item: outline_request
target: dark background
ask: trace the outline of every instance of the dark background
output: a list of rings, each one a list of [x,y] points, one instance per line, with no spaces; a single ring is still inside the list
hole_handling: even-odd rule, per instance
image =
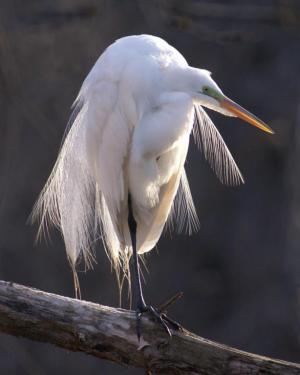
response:
[[[145,293],[148,301],[157,305],[179,290],[184,292],[184,298],[172,308],[171,314],[187,328],[202,336],[248,351],[292,361],[300,362],[299,308],[300,232],[300,198],[298,185],[300,180],[300,104],[300,1],[220,1],[56,0],[0,0],[0,273],[0,278],[68,296],[73,296],[72,278],[60,235],[54,231],[51,242],[34,245],[36,228],[25,224],[33,205],[54,164],[73,101],[85,76],[103,50],[117,38],[132,34],[149,33],[163,37],[180,51],[193,66],[207,68],[226,94],[266,121],[277,133],[272,137],[236,119],[226,118],[218,114],[210,114],[233,154],[246,180],[246,185],[234,188],[225,187],[216,178],[192,142],[186,168],[202,229],[192,236],[183,235],[163,236],[148,258],[149,272]],[[0,335],[0,374],[141,374],[142,370],[128,369],[78,353],[70,353],[52,346]],[[93,271],[80,275],[84,299],[114,306],[118,305],[117,284],[101,245],[97,252],[98,264]]]

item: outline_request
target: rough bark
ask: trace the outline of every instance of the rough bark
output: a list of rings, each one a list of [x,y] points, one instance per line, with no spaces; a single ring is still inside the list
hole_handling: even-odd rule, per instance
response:
[[[8,334],[24,337],[42,342],[47,342],[72,351],[79,351],[124,365],[146,368],[150,373],[165,374],[276,374],[300,374],[300,365],[272,359],[240,351],[199,337],[185,330],[181,333],[175,331],[170,341],[159,325],[144,317],[142,321],[142,340],[138,342],[135,329],[135,312],[98,305],[52,294],[12,283],[0,281],[0,330]]]

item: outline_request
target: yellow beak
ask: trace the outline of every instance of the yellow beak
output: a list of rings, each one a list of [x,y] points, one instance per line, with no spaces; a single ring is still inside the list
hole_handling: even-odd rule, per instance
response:
[[[220,102],[220,106],[225,109],[232,113],[234,115],[240,118],[254,126],[268,133],[273,134],[274,134],[274,131],[266,124],[261,120],[239,105],[230,99],[225,96],[224,96]]]

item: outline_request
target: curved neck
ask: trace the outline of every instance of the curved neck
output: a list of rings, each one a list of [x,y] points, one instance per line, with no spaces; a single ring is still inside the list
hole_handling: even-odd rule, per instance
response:
[[[167,73],[165,77],[165,84],[167,89],[173,91],[179,91],[183,92],[194,95],[193,94],[200,91],[203,85],[207,82],[211,80],[210,75],[208,71],[187,66],[188,67],[181,67],[170,69]]]

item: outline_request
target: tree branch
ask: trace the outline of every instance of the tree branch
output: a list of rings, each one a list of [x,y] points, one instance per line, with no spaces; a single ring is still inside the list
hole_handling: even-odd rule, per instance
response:
[[[134,312],[99,305],[56,295],[8,282],[0,281],[0,331],[17,336],[21,336],[42,342],[47,342],[72,351],[79,351],[120,364],[146,368],[148,373],[171,374],[217,374],[300,374],[300,365],[272,359],[244,352],[206,340],[187,331],[181,333],[175,332],[170,341],[162,328],[144,316],[142,322],[142,338],[140,343],[137,341]]]

